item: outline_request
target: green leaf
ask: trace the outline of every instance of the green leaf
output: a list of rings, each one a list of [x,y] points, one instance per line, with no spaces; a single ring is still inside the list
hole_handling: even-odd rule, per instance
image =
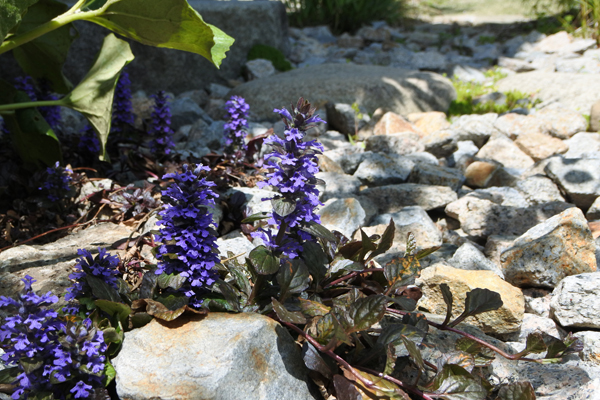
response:
[[[147,304],[146,311],[148,314],[164,321],[172,321],[174,320],[184,313],[187,307],[187,297],[185,300],[180,296],[170,295],[160,299],[169,305],[169,307],[166,306],[161,302],[148,299],[145,300]],[[175,305],[181,305],[178,307]]]
[[[119,303],[122,301],[116,289],[115,289],[104,280],[90,274],[86,274],[86,280],[92,290],[93,295],[97,298],[103,300],[108,300],[112,302]]]
[[[447,364],[437,373],[432,386],[436,395],[435,397],[447,400],[482,400],[486,399],[487,391],[483,385],[465,369],[457,365],[451,364]]]
[[[427,334],[427,332],[412,325],[396,323],[398,324],[390,324],[385,326],[377,340],[377,344],[381,346],[386,346],[389,344],[396,346],[403,342],[401,337],[405,337],[418,344],[420,344]]]
[[[62,71],[70,47],[77,34],[72,24],[68,24],[43,35],[14,49],[13,55],[25,73],[36,79],[45,79],[51,82],[53,90],[59,93],[66,93],[73,87]],[[18,29],[17,34],[29,31],[41,25],[66,12],[69,8],[66,4],[53,0],[43,0],[29,8]]]
[[[267,219],[270,217],[270,213],[264,212],[259,212],[254,214],[253,214],[242,220],[241,223],[247,224],[250,223],[261,220]]]
[[[249,253],[249,257],[251,261],[253,266],[258,274],[265,275],[269,275],[274,273],[279,270],[280,262],[278,258],[269,250],[263,245],[260,245],[255,248]]]
[[[117,330],[113,327],[102,329],[104,341],[108,343],[118,343],[122,342],[123,338],[123,332],[117,332]]]
[[[403,310],[410,311],[414,311],[416,308],[416,301],[410,298],[403,296],[399,296],[401,297],[388,297],[388,299],[398,305]]]
[[[296,202],[292,200],[280,197],[281,198],[274,198],[270,200],[274,212],[280,216],[284,217],[292,213],[296,208]]]
[[[474,358],[475,366],[480,367],[487,366],[491,364],[495,358],[495,352],[472,339],[466,337],[462,337],[456,340],[455,346],[457,350],[471,354]]]
[[[9,115],[5,114],[3,116],[6,126],[11,133],[12,142],[20,157],[29,168],[39,169],[43,166],[49,166],[54,165],[56,161],[62,162],[62,153],[59,141],[51,128],[36,108],[16,109],[14,113]],[[27,102],[31,101],[27,95],[23,92],[18,92],[9,84],[6,81],[0,80],[0,104],[6,104]]]
[[[45,364],[44,361],[37,358],[23,357],[19,359],[19,363],[24,372],[28,374],[40,368]]]
[[[162,289],[171,288],[175,290],[179,290],[186,281],[186,278],[181,276],[178,274],[169,274],[163,273],[158,275],[157,282],[158,286]]]
[[[305,242],[303,245],[303,250],[300,256],[307,267],[316,285],[318,285],[324,279],[327,272],[327,268],[329,261],[322,247],[318,243],[312,242]]]
[[[410,397],[394,383],[378,376],[367,373],[356,369],[355,372],[375,384],[371,388],[364,387],[360,381],[356,380],[355,384],[361,388],[365,393],[370,393],[376,397],[374,398],[381,399],[379,398],[394,400],[410,400]],[[370,395],[368,398],[372,398]]]
[[[534,332],[529,334],[528,335],[526,341],[526,347],[523,351],[522,354],[535,353],[541,353],[547,350],[547,347],[544,341],[542,334],[538,332]]]
[[[362,242],[360,241],[353,241],[344,245],[338,249],[339,253],[343,255],[345,259],[353,260],[358,257],[362,248]]]
[[[367,236],[365,232],[361,229],[360,231],[361,235],[361,239],[362,247],[355,261],[364,261],[366,260],[366,256],[369,252],[373,252],[377,247],[369,236]]]
[[[333,313],[330,313],[318,319],[315,325],[316,329],[316,339],[322,344],[328,344],[332,341],[336,344],[341,342],[350,345],[351,341],[349,336],[345,332],[341,325]]]
[[[476,363],[473,355],[467,352],[461,351],[452,351],[448,352],[444,352],[441,356],[437,361],[438,369],[441,369],[445,364],[449,364],[458,365],[466,370],[471,373],[476,365]]]
[[[302,344],[302,356],[305,364],[308,369],[319,373],[327,379],[331,379],[333,373],[332,369],[322,357],[313,345],[306,341]]]
[[[448,326],[454,326],[461,322],[468,317],[494,310],[495,310],[503,306],[503,302],[499,293],[487,289],[477,288],[467,293],[465,301],[465,308],[463,313]]]
[[[536,398],[534,389],[530,382],[520,381],[522,382],[515,382],[503,385],[498,392],[498,396],[496,400],[535,400]]]
[[[445,320],[442,324],[442,326],[446,326],[450,321],[452,315],[453,301],[453,296],[448,285],[445,283],[441,283],[440,287],[444,301],[447,307]]]
[[[325,315],[330,312],[331,309],[323,304],[322,303],[301,298],[297,298],[300,302],[300,308],[304,314],[312,317]]]
[[[383,269],[384,275],[390,287],[395,288],[406,285],[409,281],[420,269],[420,264],[414,256],[405,256],[405,257],[394,259],[386,264]]]
[[[233,309],[239,312],[240,310],[240,305],[239,298],[234,289],[226,282],[218,278],[216,285],[219,291],[225,298],[230,304]]]
[[[424,249],[418,252],[417,253],[415,256],[417,260],[419,260],[433,253],[441,248],[441,246],[436,246],[426,249]]]
[[[138,313],[133,314],[131,318],[131,320],[133,328],[139,328],[144,326],[153,320],[154,318],[153,316],[145,312],[136,312]]]
[[[391,219],[389,224],[382,235],[376,249],[369,255],[369,259],[373,259],[378,255],[383,254],[389,250],[392,246],[395,234],[395,224],[393,219]]]
[[[422,372],[425,368],[424,362],[420,351],[414,342],[403,335],[402,334],[401,339],[416,366],[417,366]]]
[[[238,288],[243,293],[248,297],[251,295],[252,287],[248,278],[247,273],[234,257],[233,259],[234,254],[232,252],[228,252],[228,258],[231,258],[230,261],[225,262],[225,266],[233,278]]]
[[[0,3],[0,43],[4,40],[10,31],[21,22],[22,18],[26,13],[29,7],[35,4],[38,0],[2,0]]]
[[[365,298],[361,298],[352,304],[348,310],[348,314],[349,322],[351,325],[347,331],[349,333],[364,330],[369,328],[374,324],[378,322],[383,318],[388,300],[384,295],[374,295]]]
[[[292,260],[287,260],[282,264],[276,277],[277,281],[280,286],[280,299],[284,299],[288,293],[299,293],[305,290],[309,285],[309,274],[308,269],[301,260],[294,259]]]
[[[383,373],[386,375],[390,375],[393,373],[394,367],[396,363],[397,357],[395,354],[394,348],[391,344],[386,347],[386,361]]]
[[[105,362],[104,375],[106,378],[105,383],[105,387],[106,387],[115,379],[116,375],[116,371],[114,367],[111,363],[109,359],[107,358]]]
[[[18,367],[10,367],[2,370],[0,370],[0,384],[12,384],[20,373],[20,371]]]
[[[157,291],[159,276],[154,273],[154,271],[148,271],[144,273],[142,279],[142,283],[140,287],[139,298],[143,299],[146,298],[154,298],[157,293]]]
[[[302,226],[300,229],[312,235],[317,238],[323,239],[332,242],[337,242],[336,236],[330,231],[326,228],[319,224],[312,221],[305,226]]]
[[[293,312],[288,310],[280,303],[274,298],[272,298],[272,303],[273,309],[277,315],[278,318],[282,321],[294,324],[306,324],[307,320],[301,312],[297,311]]]
[[[200,14],[189,5],[186,0],[108,0],[106,4],[105,11],[97,17],[87,19],[119,34],[147,45],[193,52],[201,55],[219,67],[234,40],[216,27],[204,22]]]
[[[116,302],[107,300],[100,299],[95,301],[95,305],[103,311],[112,316],[116,316],[119,321],[121,322],[124,327],[128,327],[127,320],[132,311],[129,306],[120,302]]]
[[[102,147],[100,157],[101,161],[107,159],[105,148],[111,125],[113,96],[120,73],[125,66],[135,58],[132,53],[128,43],[115,37],[112,33],[105,38],[101,49],[92,67],[75,89],[61,100],[64,105],[82,113],[88,120],[95,130]]]

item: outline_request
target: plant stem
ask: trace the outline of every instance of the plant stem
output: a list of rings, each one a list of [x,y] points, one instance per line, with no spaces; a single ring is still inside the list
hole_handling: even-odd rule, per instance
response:
[[[333,286],[344,281],[351,279],[359,275],[359,274],[375,272],[383,271],[383,269],[381,268],[368,268],[361,271],[355,271],[349,274],[339,278],[327,284],[324,288],[329,288],[327,287]]]
[[[65,102],[61,99],[57,100],[50,100],[30,102],[16,103],[7,104],[3,105],[0,105],[0,113],[3,113],[5,111],[20,109],[36,107],[60,106],[64,106]]]
[[[528,358],[521,358],[521,355],[517,354],[514,355],[507,353],[495,346],[466,332],[447,326],[442,325],[429,320],[425,320],[428,324],[440,330],[445,330],[453,332],[459,334],[472,340],[490,349],[499,354],[505,358],[512,360],[532,361],[540,363],[541,360],[532,359]],[[407,315],[411,312],[388,308],[386,308],[386,312],[402,315]]]
[[[101,15],[104,11],[105,7],[93,11],[79,12],[79,8],[84,2],[80,0],[75,6],[65,13],[31,30],[21,34],[15,35],[10,37],[0,45],[0,55],[39,37],[47,33],[57,29],[70,23],[77,20],[84,20]]]

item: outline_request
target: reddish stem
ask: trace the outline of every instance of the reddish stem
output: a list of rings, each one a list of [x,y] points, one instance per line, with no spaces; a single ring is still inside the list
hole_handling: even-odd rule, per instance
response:
[[[355,271],[345,276],[339,278],[331,282],[324,287],[325,288],[332,286],[333,286],[342,282],[353,278],[361,274],[374,272],[383,271],[383,269],[381,268],[370,268],[360,271]]]

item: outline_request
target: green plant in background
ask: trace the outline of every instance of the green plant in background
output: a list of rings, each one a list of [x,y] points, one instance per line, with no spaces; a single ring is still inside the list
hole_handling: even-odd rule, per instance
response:
[[[491,44],[495,43],[496,39],[496,37],[494,36],[481,35],[480,37],[479,35],[477,42],[482,45],[485,44]]]
[[[284,54],[278,49],[274,47],[266,45],[261,44],[257,44],[251,48],[248,54],[247,59],[249,61],[256,59],[265,59],[271,61],[274,67],[279,71],[283,72],[288,71],[293,69],[291,63],[286,59]]]
[[[407,6],[405,0],[283,0],[288,12],[291,25],[302,27],[327,24],[335,33],[348,32],[354,32],[364,25],[374,21],[384,20],[392,24],[397,23],[407,13]]]
[[[12,51],[15,58],[26,74],[39,79],[44,78],[51,82],[55,91],[67,94],[59,100],[32,102],[24,92],[19,92],[8,82],[0,79],[0,112],[11,134],[14,145],[25,164],[31,168],[51,165],[62,159],[60,144],[57,137],[38,111],[37,106],[61,106],[71,108],[82,113],[96,132],[101,144],[100,159],[106,159],[105,145],[110,131],[112,107],[114,90],[121,71],[134,57],[128,44],[111,34],[107,36],[92,68],[75,89],[63,74],[62,69],[69,47],[74,39],[72,21],[85,20],[96,23],[117,33],[145,44],[193,52],[202,55],[218,67],[234,40],[217,28],[204,22],[199,14],[184,0],[80,0],[71,8],[55,0],[30,0],[24,1],[8,0],[0,3],[0,54]]]
[[[551,2],[555,7],[558,12],[556,16],[557,23],[550,21],[546,21],[540,26],[546,33],[553,33],[560,28],[569,32],[580,36],[593,38],[600,42],[600,0],[556,0]],[[547,0],[523,0],[527,3],[531,5],[533,11],[538,15],[538,19],[545,19],[548,13],[545,10],[547,4]]]

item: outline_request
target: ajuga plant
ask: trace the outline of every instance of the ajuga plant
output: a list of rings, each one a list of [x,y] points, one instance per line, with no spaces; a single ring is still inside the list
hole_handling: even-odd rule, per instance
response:
[[[25,92],[32,101],[47,101],[58,100],[58,98],[51,90],[50,84],[47,80],[43,79],[39,81],[39,88],[35,86],[33,79],[29,76],[17,77],[15,80],[15,88]],[[52,129],[57,129],[61,121],[60,107],[56,106],[45,106],[38,109],[40,113]]]
[[[97,296],[98,290],[93,289],[100,285],[108,286],[118,291],[117,278],[119,272],[117,268],[119,261],[118,257],[111,255],[103,248],[98,248],[98,254],[94,257],[88,250],[82,249],[77,250],[79,257],[75,266],[75,271],[68,276],[73,282],[72,286],[67,289],[65,299],[71,303],[62,310],[67,314],[76,314],[82,311],[87,312],[96,308],[93,302],[99,297]]]
[[[156,250],[156,256],[159,261],[155,274],[176,274],[186,279],[185,283],[176,290],[184,294],[189,300],[189,305],[194,308],[199,308],[203,303],[202,297],[213,284],[218,276],[214,268],[219,261],[216,245],[216,233],[212,216],[207,208],[214,204],[217,196],[210,188],[216,185],[202,177],[202,173],[210,169],[200,164],[194,167],[184,165],[182,173],[172,173],[164,175],[162,179],[173,179],[174,181],[167,189],[162,192],[162,199],[165,207],[158,213],[161,219],[158,223],[160,231],[156,236],[156,241],[160,243]]]
[[[115,89],[113,103],[113,108],[111,132],[122,132],[127,127],[133,126],[134,122],[134,115],[132,111],[131,92],[131,82],[127,71],[123,70],[117,82]]]
[[[323,151],[323,146],[315,141],[303,142],[306,131],[314,124],[322,121],[308,102],[301,97],[291,112],[285,109],[273,110],[280,114],[285,125],[284,138],[280,138],[276,135],[271,135],[264,143],[272,146],[273,151],[265,156],[265,166],[269,171],[266,176],[267,180],[257,183],[258,188],[263,188],[269,185],[278,193],[271,201],[273,205],[273,210],[267,223],[274,227],[273,231],[262,229],[256,231],[253,235],[262,239],[268,251],[275,257],[283,256],[294,258],[302,251],[302,244],[306,241],[315,241],[311,227],[317,226],[320,221],[319,217],[315,212],[315,207],[321,204],[318,198],[317,181],[315,175],[319,170],[316,156]]]
[[[224,153],[225,157],[233,162],[239,162],[244,159],[247,148],[245,141],[248,127],[247,119],[249,106],[241,96],[233,96],[226,102],[225,107],[230,118],[224,127],[225,144]]]
[[[13,399],[59,399],[90,398],[94,389],[103,387],[103,378],[106,358],[103,354],[106,349],[103,332],[96,329],[89,319],[82,321],[74,320],[67,323],[50,307],[57,302],[58,298],[49,292],[44,295],[38,295],[32,290],[33,278],[27,276],[22,280],[26,285],[17,299],[0,296],[0,309],[11,314],[0,328],[0,346],[5,352],[1,358],[9,367],[1,373],[8,383],[14,382],[16,389],[12,395]]]
[[[86,125],[79,136],[79,142],[77,146],[78,150],[86,154],[97,155],[101,149],[101,145],[93,129],[88,125]]]
[[[118,207],[120,211],[124,214],[125,218],[135,217],[142,213],[147,212],[160,206],[160,201],[156,199],[152,196],[152,191],[153,185],[148,185],[144,188],[136,188],[132,183],[126,187],[120,189],[116,192],[108,196],[113,205]]]
[[[156,94],[151,96],[155,100],[154,109],[151,115],[151,120],[150,133],[152,137],[149,145],[152,152],[158,155],[168,155],[171,150],[175,146],[171,139],[173,132],[171,125],[171,114],[168,102],[169,96],[168,97],[164,91],[160,91]]]
[[[54,203],[59,202],[71,194],[72,189],[70,184],[73,180],[71,176],[73,172],[71,169],[60,166],[59,162],[56,162],[54,166],[47,168],[43,183],[38,189],[49,201]]]

